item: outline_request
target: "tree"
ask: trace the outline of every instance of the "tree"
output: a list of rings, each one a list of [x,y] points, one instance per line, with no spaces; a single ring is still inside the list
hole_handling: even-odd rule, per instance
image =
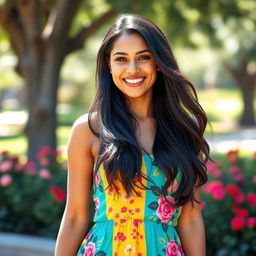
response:
[[[27,92],[27,105],[29,116],[28,122],[26,126],[26,133],[28,140],[28,158],[35,160],[39,148],[46,145],[56,149],[56,137],[55,133],[56,125],[56,114],[57,92],[59,84],[59,75],[61,67],[66,56],[76,50],[82,48],[86,40],[118,12],[114,9],[110,9],[92,20],[89,24],[79,29],[73,36],[71,35],[72,23],[83,1],[81,0],[62,0],[58,1],[44,0],[7,0],[1,5],[0,12],[0,23],[8,34],[11,47],[18,59],[16,70],[20,76],[24,79]]]
[[[242,0],[222,1],[208,1],[206,12],[207,20],[204,15],[202,15],[199,22],[203,31],[207,31],[214,44],[221,45],[226,51],[230,57],[229,61],[224,62],[227,68],[241,92],[243,103],[243,111],[240,120],[240,125],[255,125],[255,118],[254,103],[256,84],[256,37],[255,33],[256,29],[256,2],[249,0]]]
[[[192,46],[197,46],[201,38],[208,39],[209,45],[215,48],[224,49],[225,53],[229,57],[225,61],[225,65],[241,92],[243,103],[243,109],[240,121],[240,125],[255,125],[255,120],[254,103],[256,83],[256,2],[252,0],[218,0],[214,1],[208,0],[184,0],[174,1],[162,0],[159,14],[164,14],[169,18],[165,18],[164,24],[169,35],[173,37],[181,43]]]

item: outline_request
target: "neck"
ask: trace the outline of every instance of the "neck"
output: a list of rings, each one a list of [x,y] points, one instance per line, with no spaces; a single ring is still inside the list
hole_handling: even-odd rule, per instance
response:
[[[126,102],[130,111],[138,121],[143,120],[148,118],[152,118],[154,115],[152,97],[152,95],[148,96],[150,97],[144,98],[126,98]]]

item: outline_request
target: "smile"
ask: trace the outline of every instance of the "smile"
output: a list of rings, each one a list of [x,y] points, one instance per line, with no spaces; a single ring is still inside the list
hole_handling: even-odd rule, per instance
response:
[[[146,77],[142,77],[144,78],[132,79],[123,79],[128,86],[137,86],[141,85],[144,81]]]

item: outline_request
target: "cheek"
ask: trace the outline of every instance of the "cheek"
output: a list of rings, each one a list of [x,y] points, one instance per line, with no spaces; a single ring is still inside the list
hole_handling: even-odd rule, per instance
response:
[[[149,63],[151,64],[147,64],[142,67],[144,70],[145,71],[149,74],[152,74],[150,75],[155,76],[157,72],[156,68],[156,64],[154,63]]]

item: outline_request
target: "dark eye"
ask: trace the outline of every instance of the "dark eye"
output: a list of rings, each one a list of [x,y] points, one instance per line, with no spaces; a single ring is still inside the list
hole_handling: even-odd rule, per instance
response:
[[[146,60],[151,59],[151,57],[147,55],[143,55],[139,57],[139,59]]]
[[[115,61],[119,61],[122,62],[126,60],[127,59],[123,57],[119,57],[115,59]]]

